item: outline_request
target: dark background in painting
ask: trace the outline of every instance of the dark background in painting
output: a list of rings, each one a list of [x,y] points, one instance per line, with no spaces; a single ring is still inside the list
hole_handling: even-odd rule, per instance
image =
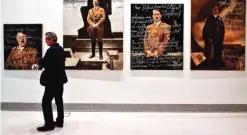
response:
[[[183,56],[177,57],[165,55],[168,53],[179,52],[183,53],[183,11],[184,7],[183,4],[132,4],[131,7],[131,63],[131,69],[138,69],[173,70],[182,70],[183,68]],[[144,44],[143,40],[145,33],[146,26],[147,26],[153,23],[152,15],[153,9],[156,7],[160,7],[157,9],[160,9],[163,14],[162,18],[162,22],[166,23],[170,25],[171,25],[171,34],[170,39],[172,39],[168,43],[165,49],[165,54],[162,56],[158,58],[146,58],[144,52],[143,44]],[[135,56],[133,55],[137,53],[141,55]],[[168,17],[169,13],[173,13],[173,15],[169,16]],[[134,16],[143,17],[141,18],[137,18]],[[178,16],[178,13],[180,13],[180,16]],[[135,22],[143,22],[141,23],[137,23]],[[177,24],[175,27],[175,23]]]
[[[17,39],[16,41],[16,36],[18,32],[20,32],[24,30],[26,30],[28,44],[37,49],[38,55],[39,60],[42,56],[42,24],[4,24],[4,63],[5,63],[7,59],[9,54],[10,54],[12,48],[17,46],[18,44]]]

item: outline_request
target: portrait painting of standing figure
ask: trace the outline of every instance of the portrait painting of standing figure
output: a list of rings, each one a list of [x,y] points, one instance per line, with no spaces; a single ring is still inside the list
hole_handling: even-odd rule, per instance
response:
[[[191,20],[192,24],[191,31],[191,70],[234,70],[238,71],[245,70],[245,16],[246,2],[243,0],[217,0],[198,2],[198,0],[192,0],[192,11]]]
[[[63,8],[64,14],[64,19],[63,28],[64,49],[66,53],[66,69],[83,70],[123,70],[123,0],[64,0]]]
[[[131,4],[131,66],[131,70],[183,70],[183,12],[184,4]]]

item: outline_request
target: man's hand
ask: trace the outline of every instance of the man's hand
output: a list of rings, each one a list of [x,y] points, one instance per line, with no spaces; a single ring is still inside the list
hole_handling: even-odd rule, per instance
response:
[[[153,56],[157,57],[159,54],[157,50],[153,53]]]
[[[31,67],[32,70],[38,70],[39,68],[40,67],[36,64],[33,64]]]
[[[162,55],[164,50],[164,47],[163,46],[159,46],[157,49],[157,53],[160,55]]]
[[[99,26],[97,24],[93,24],[92,27],[95,28]]]
[[[153,54],[149,49],[147,52],[147,57],[149,57],[153,56]]]

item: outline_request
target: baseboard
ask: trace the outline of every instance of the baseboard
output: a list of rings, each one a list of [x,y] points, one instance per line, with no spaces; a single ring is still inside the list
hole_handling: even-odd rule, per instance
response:
[[[93,104],[73,103],[65,103],[64,105],[64,109],[65,111],[86,112],[247,112],[247,104]],[[1,109],[5,111],[41,111],[42,109],[41,103],[20,103],[6,102],[2,102],[1,105]],[[54,103],[53,105],[53,109],[57,109]]]

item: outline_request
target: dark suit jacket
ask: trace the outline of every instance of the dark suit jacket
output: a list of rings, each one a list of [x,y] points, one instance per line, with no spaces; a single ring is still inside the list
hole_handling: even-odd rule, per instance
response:
[[[40,79],[40,84],[44,86],[53,85],[60,85],[64,84],[68,82],[67,76],[65,70],[65,56],[64,49],[57,43],[56,43],[50,47],[47,51],[43,59],[41,59],[40,64],[45,69],[42,73]]]
[[[209,56],[210,54],[210,44],[209,46],[210,42],[209,43],[210,39],[215,46],[214,50],[218,52],[216,53],[221,53],[223,46],[224,36],[225,32],[225,28],[224,23],[221,17],[219,17],[215,18],[212,14],[211,16],[207,17],[207,20],[203,28],[203,38],[205,42],[205,56]],[[218,30],[217,28],[218,25]]]

